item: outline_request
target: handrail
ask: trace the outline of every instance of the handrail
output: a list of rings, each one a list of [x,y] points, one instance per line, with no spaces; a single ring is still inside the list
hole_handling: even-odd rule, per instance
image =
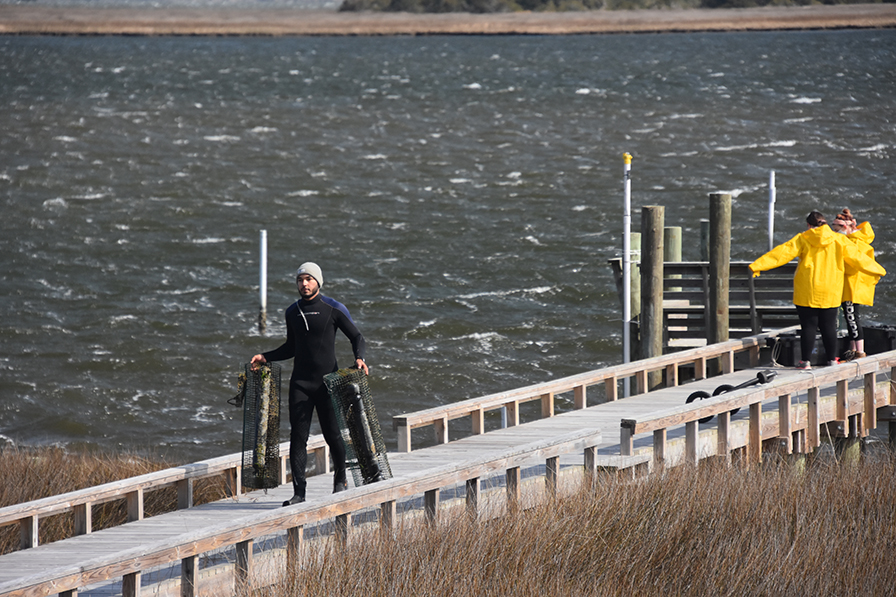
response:
[[[722,372],[726,373],[734,371],[734,353],[750,351],[752,364],[758,364],[759,351],[768,339],[797,330],[798,325],[751,336],[604,368],[550,381],[419,411],[393,416],[393,428],[398,432],[398,452],[411,452],[411,429],[434,425],[438,443],[449,443],[447,421],[470,416],[473,435],[485,433],[484,413],[506,407],[508,415],[508,426],[519,425],[519,404],[541,399],[543,419],[554,415],[554,394],[573,391],[575,409],[587,408],[587,386],[604,382],[608,401],[617,400],[617,380],[629,377],[636,377],[638,394],[647,392],[647,375],[650,371],[667,370],[667,386],[678,386],[678,366],[694,364],[696,380],[706,378],[706,361],[722,357]]]
[[[253,539],[284,531],[292,538],[287,545],[287,561],[296,561],[302,535],[296,529],[336,517],[336,535],[342,542],[346,541],[351,513],[374,507],[380,507],[384,529],[389,530],[395,522],[395,503],[400,499],[425,493],[425,518],[431,522],[437,521],[439,508],[438,490],[465,481],[467,489],[467,508],[471,515],[479,515],[479,479],[505,470],[507,482],[506,497],[509,507],[517,506],[520,499],[520,467],[536,457],[545,460],[547,470],[557,471],[559,455],[581,450],[585,456],[585,474],[594,474],[596,446],[601,442],[601,435],[598,429],[582,429],[572,433],[511,448],[497,455],[469,460],[356,488],[333,496],[326,505],[305,503],[288,508],[269,509],[261,513],[181,535],[171,540],[163,540],[126,550],[113,555],[98,557],[71,567],[46,570],[0,586],[0,596],[7,597],[75,591],[82,586],[118,577],[130,578],[130,585],[145,570],[179,560],[183,562],[183,575],[195,569],[196,558],[209,551],[235,546],[241,554],[251,553]],[[239,583],[251,576],[252,557],[237,558],[236,579]],[[547,474],[548,491],[556,491],[557,475]]]
[[[20,525],[20,548],[25,549],[37,546],[39,518],[73,511],[75,515],[74,535],[92,533],[92,506],[119,499],[126,499],[128,507],[127,523],[144,518],[144,495],[146,491],[176,486],[178,491],[177,509],[192,508],[192,481],[224,474],[231,495],[238,496],[241,492],[241,476],[242,452],[223,456],[111,482],[96,486],[0,508],[0,526],[16,523]],[[317,470],[323,473],[329,471],[329,450],[321,434],[309,438],[307,450],[314,457]],[[289,442],[282,442],[279,447],[281,462],[281,484],[286,482],[286,475],[289,452]]]
[[[803,391],[808,392],[806,425],[808,449],[814,449],[820,444],[819,425],[830,421],[845,420],[853,414],[862,414],[862,425],[866,430],[877,426],[878,394],[875,381],[877,372],[885,372],[889,368],[890,389],[883,398],[885,406],[896,405],[896,386],[892,381],[896,376],[896,351],[890,351],[827,368],[808,370],[797,380],[778,379],[761,386],[753,386],[634,419],[622,419],[620,426],[620,453],[631,456],[634,452],[633,437],[638,434],[653,432],[653,454],[656,463],[661,463],[665,457],[667,429],[685,424],[685,450],[688,460],[693,463],[697,462],[698,421],[706,417],[719,416],[718,431],[719,453],[727,452],[730,415],[732,410],[746,407],[750,408],[750,458],[757,461],[761,456],[761,434],[760,429],[761,403],[775,398],[779,399],[780,436],[790,445],[791,421],[791,395]],[[858,377],[863,377],[863,399],[860,412],[851,413],[848,397],[848,382]],[[836,385],[835,405],[831,415],[825,415],[820,407],[822,387]]]

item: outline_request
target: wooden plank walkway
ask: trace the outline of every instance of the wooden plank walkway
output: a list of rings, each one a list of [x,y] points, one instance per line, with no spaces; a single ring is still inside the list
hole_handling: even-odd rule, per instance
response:
[[[39,593],[22,590],[21,578],[47,573],[49,569],[88,570],[92,561],[104,561],[123,552],[139,554],[142,545],[149,549],[164,543],[176,546],[211,527],[236,527],[245,519],[247,528],[282,511],[281,503],[292,495],[291,483],[266,492],[255,491],[241,496],[153,517],[112,528],[0,556],[0,595],[48,594],[45,588]],[[622,419],[640,419],[671,409],[681,409],[688,395],[697,390],[710,392],[721,384],[737,385],[754,378],[761,369],[748,369],[567,412],[516,426],[476,435],[410,452],[389,454],[389,459],[395,482],[445,470],[447,464],[458,465],[491,454],[501,454],[521,446],[563,437],[583,429],[594,430],[600,437],[596,444],[597,456],[609,457],[620,454],[620,427]],[[308,477],[308,503],[298,508],[332,512],[331,518],[350,508],[339,509],[338,504],[353,496],[376,490],[380,484],[350,490],[335,496],[331,494],[332,474]],[[788,369],[777,369],[779,383],[787,383],[815,373]],[[579,451],[558,456],[560,464],[582,467],[584,455]],[[634,438],[635,450],[648,451],[654,438],[649,434]],[[545,466],[541,451],[535,451],[524,466]],[[866,382],[859,376],[853,381],[860,387]],[[731,447],[737,448],[736,434],[732,434]],[[458,472],[458,483],[462,488],[464,477]],[[91,594],[90,590],[80,587],[78,593]],[[407,500],[417,498],[395,491]],[[114,570],[108,577],[115,579]]]

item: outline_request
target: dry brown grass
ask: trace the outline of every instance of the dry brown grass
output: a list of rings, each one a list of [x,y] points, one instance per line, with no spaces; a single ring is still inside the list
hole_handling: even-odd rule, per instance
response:
[[[453,517],[434,530],[423,523],[405,523],[392,540],[382,539],[374,530],[355,533],[346,552],[332,541],[319,550],[307,549],[295,583],[284,580],[254,595],[326,596],[349,595],[481,596],[606,595],[813,595],[892,594],[896,573],[896,456],[887,453],[849,463],[815,461],[801,467],[778,460],[748,469],[705,464],[698,469],[682,467],[634,483],[604,479],[596,488],[487,523],[472,523],[463,516]]]
[[[130,454],[90,453],[73,454],[57,448],[22,449],[13,447],[0,450],[0,507],[8,506],[102,484],[164,469],[175,465],[160,459]],[[69,513],[39,519],[39,543],[43,544],[72,536],[73,515]],[[126,518],[126,502],[122,499],[93,507],[93,529],[97,530],[123,524]],[[175,510],[177,501],[176,490],[172,487],[145,493],[144,509],[146,517]],[[212,478],[194,483],[194,505],[225,498],[223,480]],[[17,524],[0,527],[0,554],[18,549],[19,531]]]

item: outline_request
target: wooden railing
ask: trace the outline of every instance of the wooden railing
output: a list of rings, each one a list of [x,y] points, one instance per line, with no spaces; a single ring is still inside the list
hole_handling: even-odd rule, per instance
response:
[[[223,474],[229,494],[237,497],[241,492],[241,474],[242,452],[163,470],[76,491],[5,507],[0,509],[0,526],[18,523],[20,530],[20,548],[25,549],[38,546],[39,518],[70,512],[74,515],[74,535],[92,533],[92,508],[96,505],[120,499],[127,500],[127,522],[142,520],[144,516],[144,496],[146,492],[173,486],[177,488],[177,509],[191,508],[193,504],[193,481]],[[308,452],[315,463],[315,473],[329,472],[329,449],[321,435],[309,437]],[[287,482],[289,442],[280,444],[280,458],[281,484]]]
[[[471,434],[485,434],[484,414],[502,408],[507,408],[507,426],[519,425],[519,406],[525,402],[540,401],[542,418],[554,416],[554,395],[573,391],[575,409],[587,408],[588,386],[603,384],[607,401],[618,399],[618,382],[626,378],[635,378],[635,393],[646,392],[648,373],[658,370],[666,371],[666,386],[678,386],[680,366],[694,366],[694,379],[704,379],[707,375],[707,362],[713,359],[721,359],[721,373],[734,372],[734,357],[737,353],[748,352],[751,366],[758,366],[760,349],[766,345],[766,340],[794,331],[795,326],[749,337],[673,353],[653,358],[605,368],[538,384],[393,417],[393,426],[398,435],[398,452],[412,451],[411,430],[430,425],[435,431],[437,443],[448,443],[448,421],[468,417],[471,421]]]
[[[728,324],[731,337],[747,336],[769,330],[797,325],[798,317],[792,301],[793,287],[793,278],[796,268],[796,262],[789,263],[754,278],[748,268],[748,262],[731,262],[730,269],[728,300],[729,306]],[[707,338],[707,322],[711,320],[709,293],[709,262],[665,262],[663,266],[664,285],[663,302],[664,329],[667,333],[663,343],[668,345],[671,338]]]
[[[623,455],[634,455],[634,437],[639,434],[653,432],[652,452],[655,466],[663,463],[667,456],[667,433],[670,428],[685,425],[685,461],[695,463],[700,459],[698,428],[699,419],[716,416],[717,444],[712,454],[727,455],[733,447],[730,441],[731,411],[741,408],[749,408],[749,428],[746,441],[748,458],[753,461],[761,460],[763,440],[770,439],[762,435],[762,402],[778,398],[778,423],[775,437],[780,438],[788,453],[794,449],[793,434],[806,433],[798,451],[811,451],[820,445],[820,426],[833,421],[846,422],[849,417],[858,417],[858,434],[863,435],[877,426],[878,409],[887,412],[887,419],[892,419],[896,397],[896,350],[831,367],[808,370],[797,380],[774,380],[766,385],[750,387],[636,419],[622,419],[620,435],[620,450]],[[849,380],[863,379],[862,400],[849,400]],[[792,396],[801,392],[808,393],[803,415],[797,416]],[[877,385],[877,374],[882,376],[886,386]],[[822,389],[833,390],[827,399],[823,397]]]
[[[560,455],[575,452],[583,452],[585,474],[594,474],[597,466],[596,447],[602,440],[597,429],[583,429],[573,433],[516,447],[507,451],[357,488],[335,496],[323,507],[319,504],[301,504],[293,507],[269,509],[260,514],[182,535],[175,539],[147,544],[110,556],[94,558],[78,566],[46,570],[0,586],[0,597],[17,597],[57,593],[72,595],[82,586],[121,577],[124,597],[139,595],[142,571],[181,560],[181,595],[192,596],[198,593],[197,560],[204,553],[230,547],[236,548],[234,576],[237,587],[249,582],[252,576],[253,539],[285,531],[287,538],[287,564],[294,567],[302,543],[303,527],[336,518],[335,532],[338,540],[344,544],[348,537],[352,513],[378,507],[381,527],[389,532],[395,523],[399,500],[424,494],[424,518],[434,523],[439,518],[439,490],[464,482],[466,489],[466,510],[475,517],[480,512],[480,480],[504,471],[507,508],[518,506],[521,498],[521,467],[540,459],[545,465],[547,492],[557,492]]]

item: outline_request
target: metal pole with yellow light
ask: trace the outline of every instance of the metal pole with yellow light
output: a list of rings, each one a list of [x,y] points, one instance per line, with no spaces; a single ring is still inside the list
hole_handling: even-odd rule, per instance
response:
[[[626,152],[623,156],[624,160],[624,202],[623,225],[623,257],[622,261],[623,297],[623,363],[630,363],[631,345],[631,327],[630,323],[631,317],[631,241],[630,237],[631,223],[631,171],[632,155]],[[630,393],[630,379],[625,377],[623,383],[623,397],[628,397]]]

